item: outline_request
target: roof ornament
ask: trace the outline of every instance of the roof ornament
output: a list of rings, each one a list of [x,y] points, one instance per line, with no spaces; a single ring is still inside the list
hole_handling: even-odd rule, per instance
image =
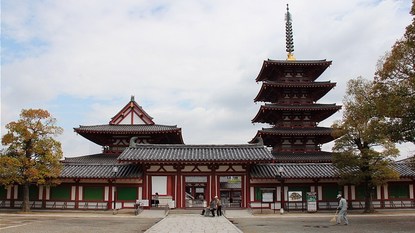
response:
[[[287,3],[287,11],[285,19],[286,21],[286,52],[288,52],[287,56],[287,60],[296,60],[293,53],[294,51],[293,33],[292,28],[292,19],[291,15],[289,11],[289,6]]]
[[[136,147],[137,144],[136,141],[138,138],[136,135],[134,138],[133,136],[130,140],[129,145],[130,149],[132,146],[132,148]]]
[[[257,137],[253,139],[251,144],[255,144],[260,146],[264,146],[264,142],[262,137],[260,136],[258,137]]]
[[[132,102],[135,102],[134,97],[134,95],[131,95],[130,106],[130,108],[134,108],[134,103]]]

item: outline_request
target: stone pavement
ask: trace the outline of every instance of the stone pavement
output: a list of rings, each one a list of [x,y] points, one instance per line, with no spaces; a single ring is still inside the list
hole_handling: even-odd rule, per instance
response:
[[[196,232],[223,233],[241,233],[243,232],[227,219],[261,218],[275,218],[279,219],[288,218],[296,218],[300,217],[305,218],[322,218],[329,219],[333,216],[333,212],[323,212],[315,213],[299,212],[287,213],[283,215],[277,214],[258,214],[252,215],[252,213],[247,210],[227,210],[225,216],[217,217],[206,217],[199,214],[171,214],[164,217],[164,211],[149,210],[145,210],[138,216],[143,218],[148,217],[153,217],[164,218],[145,232],[146,233],[192,233]],[[367,217],[404,216],[415,216],[415,211],[413,210],[398,210],[381,212],[377,214],[365,215]],[[359,211],[354,213],[352,212],[349,216],[362,216],[360,209]]]
[[[232,224],[228,219],[223,216],[217,217],[206,217],[199,214],[172,214],[174,215],[169,215],[153,226],[144,233],[201,233],[205,232],[214,233],[242,233],[242,231]]]

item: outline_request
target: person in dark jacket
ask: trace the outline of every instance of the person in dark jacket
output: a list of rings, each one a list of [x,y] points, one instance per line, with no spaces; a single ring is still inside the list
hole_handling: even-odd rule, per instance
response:
[[[215,195],[217,210],[217,216],[221,216],[222,214],[222,208],[221,199],[216,196]]]

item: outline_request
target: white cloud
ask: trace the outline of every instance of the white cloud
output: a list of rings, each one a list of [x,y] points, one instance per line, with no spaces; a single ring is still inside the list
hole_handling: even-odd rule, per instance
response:
[[[13,1],[2,1],[2,37],[29,47],[35,41],[42,41],[42,49],[33,51],[20,49],[3,43],[2,55],[8,58],[2,65],[2,126],[17,118],[21,109],[41,107],[55,111],[59,117],[58,122],[64,122],[65,133],[62,137],[65,155],[69,156],[97,149],[75,134],[72,128],[79,125],[106,124],[128,101],[131,95],[135,95],[137,102],[160,124],[177,125],[183,129],[183,136],[186,143],[247,143],[263,125],[250,123],[261,105],[252,102],[261,87],[254,81],[265,59],[285,59],[285,28],[284,17],[287,1],[262,0],[258,1],[115,1]],[[341,104],[347,81],[360,75],[371,79],[377,61],[403,34],[405,27],[412,21],[409,12],[411,2],[402,0],[368,1],[297,1],[289,0],[290,10],[293,16],[295,52],[297,59],[324,59],[333,60],[333,64],[318,80],[330,80],[337,83],[337,87],[324,97],[320,102]],[[74,99],[82,106],[73,114],[67,113],[69,104],[63,98]],[[342,114],[337,114],[321,124],[328,125]]]

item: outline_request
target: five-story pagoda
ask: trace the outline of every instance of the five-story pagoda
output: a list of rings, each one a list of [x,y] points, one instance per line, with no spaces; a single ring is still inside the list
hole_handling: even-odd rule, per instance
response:
[[[321,145],[335,139],[332,135],[332,129],[327,127],[318,127],[318,123],[326,119],[339,110],[341,106],[334,104],[321,104],[316,102],[320,99],[332,89],[337,84],[326,81],[314,81],[331,65],[331,61],[321,60],[296,60],[293,53],[294,49],[292,29],[292,20],[287,4],[286,23],[286,50],[288,53],[286,60],[265,60],[256,81],[262,83],[261,89],[253,101],[258,102],[266,102],[260,108],[257,114],[252,121],[254,123],[266,123],[272,126],[258,131],[252,142],[263,141],[264,145],[272,147],[272,152],[276,158],[276,162],[331,162],[331,153],[327,152],[321,151]]]

